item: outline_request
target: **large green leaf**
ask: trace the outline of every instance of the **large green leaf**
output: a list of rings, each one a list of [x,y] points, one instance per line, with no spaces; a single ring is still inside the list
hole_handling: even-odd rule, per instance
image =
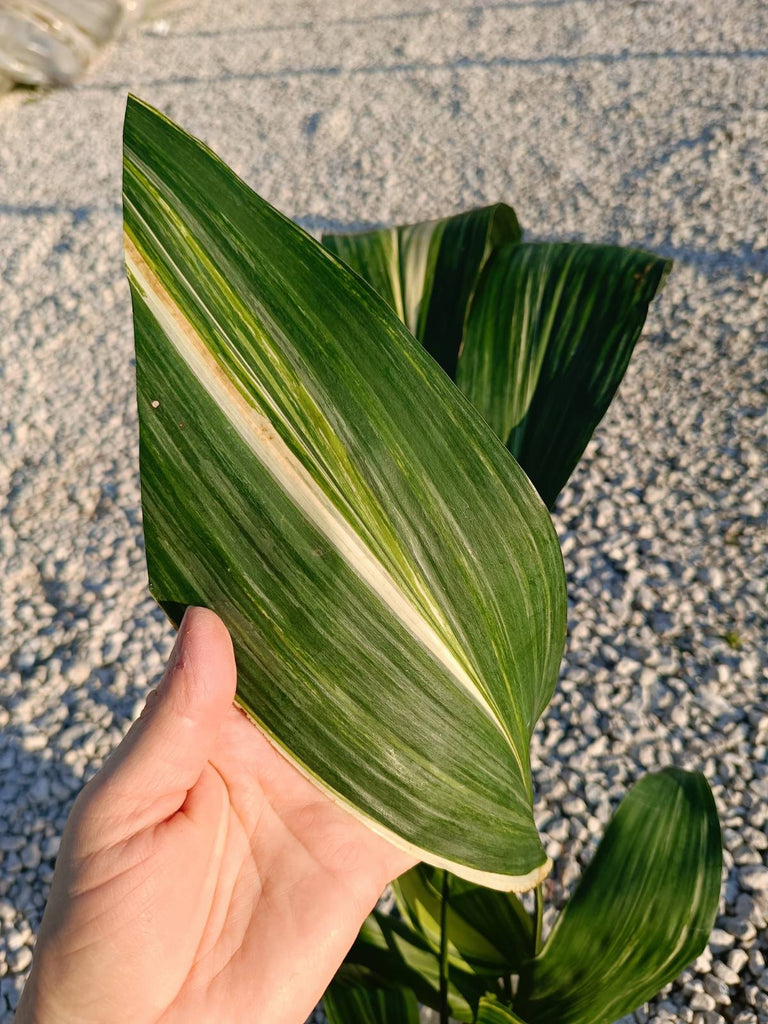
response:
[[[560,243],[505,245],[492,256],[483,272],[469,314],[455,381],[512,451],[548,505],[552,505],[577,463],[598,423],[605,413],[622,378],[646,318],[648,306],[670,264],[650,253],[610,246]]]
[[[534,1024],[610,1024],[656,994],[705,948],[715,919],[720,892],[722,861],[720,828],[712,794],[703,775],[670,768],[642,779],[623,800],[581,881],[555,925],[539,957],[523,973],[515,1009]]]
[[[338,981],[349,982],[351,972],[366,972],[352,974],[353,980],[373,988],[392,985],[412,990],[421,1004],[437,1009],[440,1005],[440,961],[438,955],[425,940],[404,922],[375,910],[366,920],[339,973]],[[473,1022],[479,1000],[492,985],[487,977],[476,976],[449,965],[447,975],[447,1002],[452,1018],[464,1022]]]
[[[127,266],[134,304],[143,514],[151,592],[176,623],[188,604],[204,604],[219,612],[232,633],[239,670],[237,701],[303,774],[377,831],[421,859],[497,888],[527,889],[545,874],[549,866],[533,822],[529,752],[531,730],[553,693],[565,637],[565,584],[558,541],[545,507],[521,470],[485,423],[377,295],[319,244],[263,201],[206,148],[142,102],[130,98],[125,123],[124,198]]]
[[[494,975],[519,973],[522,963],[533,955],[533,923],[517,897],[510,893],[501,893],[451,875],[446,920],[449,962],[466,970]],[[435,950],[440,949],[443,871],[420,863],[394,882],[393,887],[400,911],[420,932]]]
[[[615,394],[646,318],[648,307],[671,264],[653,254],[610,246],[557,243],[520,243],[521,235],[513,210],[500,204],[442,220],[351,235],[324,235],[322,241],[379,292],[464,392],[518,459],[546,502],[551,507]]]
[[[462,340],[464,321],[482,269],[492,252],[504,243],[521,241],[521,231],[514,211],[503,203],[447,218],[394,228],[385,228],[353,235],[335,234],[323,235],[322,243],[365,279],[393,308],[415,336],[451,377],[455,376],[457,359]]]
[[[418,1003],[414,994],[408,989],[393,987],[368,987],[362,984],[349,984],[340,979],[332,983],[323,997],[323,1007],[329,1024],[419,1024],[420,1019]]]

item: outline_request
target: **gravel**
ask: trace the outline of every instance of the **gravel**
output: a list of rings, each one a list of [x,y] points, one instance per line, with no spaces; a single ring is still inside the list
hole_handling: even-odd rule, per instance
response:
[[[141,536],[129,299],[122,269],[120,226],[120,131],[126,91],[130,88],[206,139],[265,197],[313,231],[415,220],[498,200],[510,201],[533,236],[638,244],[675,258],[676,267],[652,313],[622,388],[555,510],[569,577],[570,637],[560,687],[534,739],[537,814],[556,865],[549,888],[555,907],[568,895],[621,795],[643,773],[671,763],[703,770],[713,786],[724,829],[726,870],[718,920],[708,951],[628,1022],[768,1023],[768,862],[768,684],[766,680],[766,342],[768,312],[766,192],[768,8],[758,0],[550,0],[416,6],[392,0],[326,3],[268,0],[258,4],[200,2],[177,9],[166,36],[148,27],[103,56],[77,89],[42,95],[22,91],[0,100],[0,220],[4,285],[0,291],[0,579],[0,1018],[9,1021],[28,967],[64,823],[75,795],[124,733],[170,652],[171,632],[147,595]]]

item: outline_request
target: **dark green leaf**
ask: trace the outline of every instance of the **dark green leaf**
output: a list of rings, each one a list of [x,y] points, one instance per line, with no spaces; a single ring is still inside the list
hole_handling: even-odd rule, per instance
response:
[[[376,289],[465,393],[508,446],[551,507],[615,394],[646,318],[648,306],[672,264],[652,254],[610,246],[558,243],[520,243],[521,233],[512,209],[500,204],[451,218],[355,235],[327,235],[322,241]]]
[[[387,228],[353,235],[323,235],[322,243],[365,279],[393,308],[415,336],[450,376],[454,377],[467,310],[475,290],[480,272],[491,253],[501,244],[521,241],[521,232],[514,210],[503,204],[496,204],[451,217],[392,229]]]
[[[368,987],[361,984],[347,984],[341,978],[330,985],[323,998],[323,1007],[329,1024],[419,1024],[419,1008],[415,996],[410,990],[393,987]]]
[[[534,1024],[607,1024],[630,1012],[657,993],[705,948],[715,919],[720,892],[722,861],[720,828],[712,794],[703,775],[670,768],[642,779],[623,800],[582,880],[560,916],[541,953],[523,973],[515,1009]]]
[[[365,922],[345,962],[344,971],[360,966],[371,973],[371,985],[389,984],[411,989],[421,1004],[439,1009],[439,957],[427,942],[404,922],[375,911]],[[489,989],[489,979],[470,974],[449,966],[448,1002],[452,1018],[461,1021],[472,1021],[480,998]]]
[[[531,919],[516,896],[510,893],[503,893],[451,876],[449,901],[446,919],[450,962],[464,970],[494,975],[519,973],[521,964],[533,954],[533,929]],[[440,946],[440,914],[443,871],[421,863],[401,876],[393,885],[399,909],[437,951]]]
[[[494,253],[484,268],[469,314],[455,380],[522,465],[550,507],[578,461],[592,433],[603,416],[623,376],[652,300],[670,264],[652,254],[618,247],[560,243],[508,244]]]

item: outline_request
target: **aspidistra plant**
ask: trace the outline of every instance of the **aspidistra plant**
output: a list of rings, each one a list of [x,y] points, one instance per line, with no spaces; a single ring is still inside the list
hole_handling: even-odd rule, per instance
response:
[[[535,946],[534,926],[514,894],[497,892],[459,880],[451,880],[447,914],[443,914],[444,873],[421,864],[395,883],[401,919],[397,922],[398,942],[380,943],[392,926],[381,914],[367,921],[350,953],[346,970],[363,967],[373,973],[358,978],[358,984],[374,992],[383,981],[415,992],[422,1003],[463,1022],[521,1021],[525,1024],[610,1024],[654,996],[705,948],[715,919],[720,891],[722,859],[719,821],[710,789],[702,774],[671,768],[641,778],[619,805],[596,852],[542,947]],[[333,1012],[336,981],[329,990],[330,1024],[353,1024],[353,1017]],[[451,987],[442,1000],[439,979],[442,950]],[[418,970],[422,986],[417,989],[412,972]]]
[[[208,149],[150,107],[130,97],[125,124],[124,200],[126,260],[134,307],[144,529],[151,591],[175,624],[188,604],[205,604],[220,613],[233,636],[239,672],[237,702],[298,769],[367,824],[424,862],[396,886],[401,919],[376,914],[366,923],[325,1003],[331,1021],[411,1022],[422,1003],[462,1021],[600,1022],[629,999],[643,1000],[705,940],[719,884],[719,831],[706,782],[683,773],[649,777],[627,797],[583,882],[544,947],[514,894],[539,883],[550,867],[533,821],[530,734],[553,693],[565,637],[565,580],[557,538],[542,498],[551,504],[614,392],[666,264],[649,254],[576,246],[525,246],[513,211],[501,206],[440,222],[354,239],[317,242],[258,197]],[[666,892],[652,849],[679,866],[688,912],[649,912],[624,937],[640,958],[617,954],[609,936],[593,951],[595,970],[580,973],[570,962],[605,898],[622,906]],[[624,812],[642,786],[652,787],[658,814]],[[636,937],[652,935],[657,953],[649,964]],[[628,858],[626,822],[645,837]],[[611,1003],[594,996],[597,978],[610,978]],[[615,964],[636,964],[637,985]],[[615,888],[630,866],[630,889]]]
[[[549,507],[553,505],[607,409],[621,381],[646,318],[648,307],[668,273],[672,262],[643,251],[612,246],[577,243],[524,242],[517,216],[509,206],[498,204],[440,220],[361,233],[324,235],[323,242],[380,293],[479,411],[522,466]]]
[[[239,671],[237,702],[301,772],[380,833],[425,861],[499,889],[529,889],[550,869],[533,820],[529,745],[532,729],[553,694],[564,643],[566,612],[564,568],[553,523],[530,481],[482,418],[382,299],[326,249],[257,196],[206,148],[154,110],[131,97],[125,123],[124,199],[126,260],[134,308],[144,530],[151,591],[175,623],[192,602],[216,609],[232,633]]]

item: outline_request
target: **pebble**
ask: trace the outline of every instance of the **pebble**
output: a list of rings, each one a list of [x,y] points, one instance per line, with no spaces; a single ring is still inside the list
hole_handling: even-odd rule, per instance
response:
[[[30,798],[34,801],[45,804],[50,800],[51,794],[49,780],[45,777],[41,777],[35,781],[30,788],[29,793]]]
[[[754,892],[754,891],[763,892],[768,890],[768,868],[762,867],[748,867],[739,872],[739,879],[742,886],[748,890]]]
[[[719,1004],[730,1004],[730,997],[727,986],[724,982],[713,975],[707,975],[704,979],[704,991],[708,994]]]
[[[20,857],[23,867],[30,869],[34,869],[38,867],[42,859],[39,845],[35,840],[30,840],[21,851]]]
[[[709,947],[713,953],[720,954],[731,948],[735,943],[735,936],[721,928],[716,927],[711,933],[710,938]]]
[[[11,929],[6,933],[5,940],[6,949],[10,952],[15,953],[23,946],[27,940],[23,934],[14,929]]]
[[[56,835],[46,837],[41,844],[41,853],[43,858],[48,859],[52,859],[56,857],[59,851],[61,841],[61,837]]]
[[[710,994],[703,992],[695,992],[690,999],[689,1005],[692,1010],[697,1011],[703,1011],[714,1010],[716,1005],[716,1001]]]
[[[713,967],[713,973],[725,986],[733,986],[739,984],[740,980],[740,976],[737,972],[720,961],[716,961]],[[706,979],[705,980],[706,987]]]
[[[749,961],[749,954],[743,949],[737,948],[732,950],[728,957],[728,968],[738,976]]]
[[[755,977],[762,975],[765,965],[765,960],[762,951],[758,949],[753,949],[749,951],[748,961],[750,973]]]
[[[32,951],[26,946],[22,946],[14,953],[9,958],[9,963],[12,972],[18,974],[26,971],[32,961]]]

